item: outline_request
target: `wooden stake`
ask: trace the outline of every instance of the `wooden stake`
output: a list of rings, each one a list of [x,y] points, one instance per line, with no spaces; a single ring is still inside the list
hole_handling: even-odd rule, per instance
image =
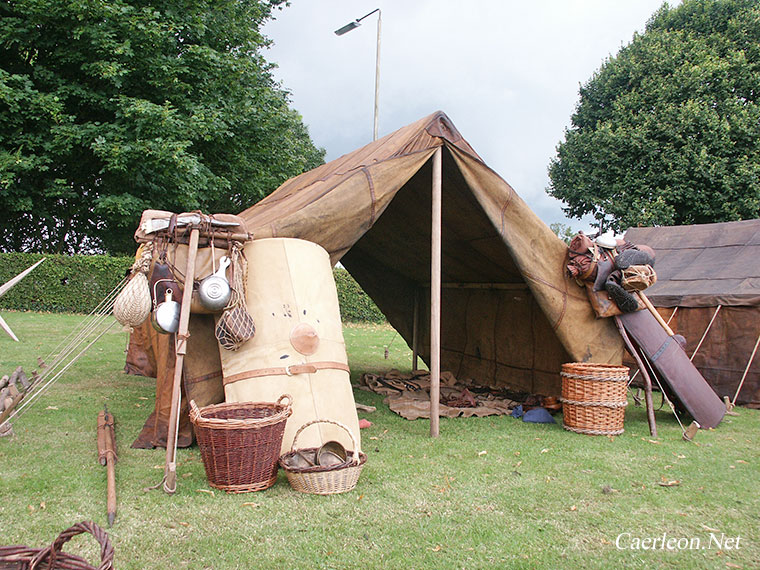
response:
[[[97,423],[98,427],[97,438],[98,446],[99,462],[107,467],[107,514],[109,526],[112,526],[116,515],[115,465],[117,459],[115,442],[114,419],[113,415],[108,412],[107,407],[99,413]]]
[[[430,360],[431,364],[430,405],[430,437],[439,437],[440,363],[441,303],[441,275],[442,185],[442,154],[441,147],[438,147],[433,156],[432,189],[432,198],[431,257],[431,279]]]
[[[195,271],[195,266],[199,240],[199,229],[193,227],[191,231],[188,249],[187,266],[185,273],[185,281],[180,312],[180,318],[176,341],[176,354],[171,405],[170,416],[167,433],[165,468],[165,479],[163,485],[164,491],[172,495],[176,490],[176,460],[177,440],[179,425],[179,414],[181,402],[181,385],[184,357],[186,353],[191,301]]]

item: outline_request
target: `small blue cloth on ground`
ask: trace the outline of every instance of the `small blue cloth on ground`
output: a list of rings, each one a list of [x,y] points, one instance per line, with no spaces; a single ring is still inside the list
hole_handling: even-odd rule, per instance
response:
[[[522,405],[518,405],[512,410],[511,415],[511,416],[515,418],[519,418],[523,416],[523,409]]]
[[[522,417],[524,422],[541,423],[556,423],[555,419],[551,415],[546,409],[541,407],[537,407],[530,410],[524,413]]]

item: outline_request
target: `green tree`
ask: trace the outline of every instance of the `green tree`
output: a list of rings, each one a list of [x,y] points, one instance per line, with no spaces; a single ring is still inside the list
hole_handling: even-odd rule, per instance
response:
[[[0,248],[12,251],[86,251],[133,252],[135,245],[131,238],[143,209],[152,208],[176,211],[238,212],[265,196],[287,178],[323,163],[324,150],[315,148],[299,115],[289,107],[288,93],[275,81],[261,51],[268,43],[260,28],[285,0],[0,0]]]
[[[578,232],[572,229],[572,227],[566,224],[558,222],[550,223],[549,226],[553,233],[567,244],[569,245],[573,238]]]
[[[756,0],[687,0],[673,9],[664,4],[649,21],[643,34],[638,35],[614,57],[609,58],[580,90],[580,101],[549,169],[549,194],[567,203],[564,210],[571,218],[592,214],[603,228],[619,230],[638,225],[675,225],[746,219],[760,217],[760,5]]]

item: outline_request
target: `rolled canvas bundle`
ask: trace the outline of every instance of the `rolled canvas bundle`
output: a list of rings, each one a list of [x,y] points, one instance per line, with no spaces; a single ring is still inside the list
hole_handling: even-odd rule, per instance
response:
[[[256,325],[256,335],[235,352],[220,348],[226,402],[275,401],[285,392],[293,397],[292,415],[287,422],[282,444],[282,452],[289,451],[296,432],[303,424],[315,420],[336,420],[344,424],[359,438],[358,420],[351,385],[336,289],[328,253],[319,245],[302,240],[285,238],[271,238],[252,241],[245,246],[244,253],[248,261],[248,273],[246,287],[246,306]],[[323,423],[299,438],[299,444],[308,447],[319,446],[326,441],[335,440],[352,450],[353,445],[345,430],[328,423]]]

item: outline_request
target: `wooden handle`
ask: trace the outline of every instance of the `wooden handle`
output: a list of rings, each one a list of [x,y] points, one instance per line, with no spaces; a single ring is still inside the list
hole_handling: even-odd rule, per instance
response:
[[[113,458],[109,457],[107,461],[107,513],[109,524],[109,526],[112,526],[116,515],[116,500],[115,477],[115,468]]]
[[[170,414],[167,430],[164,490],[167,494],[173,494],[176,490],[176,461],[177,439],[179,428],[179,417],[181,401],[181,385],[184,357],[186,353],[189,320],[192,295],[192,285],[195,275],[195,269],[199,238],[199,229],[193,228],[190,235],[187,257],[187,264],[185,274],[185,284],[180,311],[180,317],[178,330],[175,341],[175,359]]]
[[[336,420],[320,419],[316,419],[306,423],[299,428],[294,436],[291,448],[291,452],[296,451],[295,445],[299,436],[303,430],[312,425],[320,423],[329,423],[339,427],[346,431],[353,445],[353,454],[351,460],[352,463],[357,464],[359,463],[361,450],[359,445],[353,433],[349,427],[342,423]]]
[[[636,291],[639,297],[647,308],[667,333],[671,337],[675,335],[673,331],[659,313],[645,294],[641,291]]]

